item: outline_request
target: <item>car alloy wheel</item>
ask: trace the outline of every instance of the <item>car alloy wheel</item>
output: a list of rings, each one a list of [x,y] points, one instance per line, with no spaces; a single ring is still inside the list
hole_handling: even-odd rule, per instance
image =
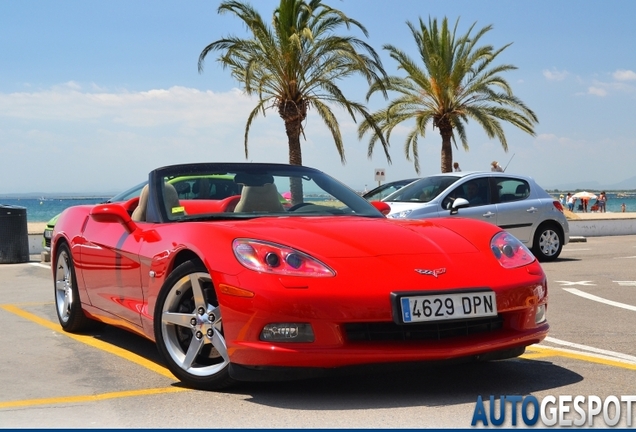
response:
[[[189,261],[178,266],[166,280],[158,298],[155,311],[154,331],[158,347],[172,373],[183,382],[195,388],[210,389],[217,389],[229,386],[234,382],[229,376],[229,357],[223,333],[221,312],[210,275],[201,263]]]
[[[55,266],[55,275],[54,284],[56,309],[59,322],[64,330],[70,332],[77,332],[85,329],[89,326],[90,322],[82,310],[77,285],[74,266],[70,250],[66,244],[61,244],[58,249],[57,257],[54,262]]]

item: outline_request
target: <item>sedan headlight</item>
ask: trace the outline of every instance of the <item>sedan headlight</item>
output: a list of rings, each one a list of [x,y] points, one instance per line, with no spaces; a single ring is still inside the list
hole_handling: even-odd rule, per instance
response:
[[[495,257],[504,268],[514,268],[523,266],[534,262],[536,258],[524,244],[508,232],[503,231],[496,234],[491,241],[491,249]]]
[[[387,215],[388,218],[405,218],[413,212],[412,208],[408,210],[405,210],[392,214]]]
[[[327,266],[316,259],[304,253],[289,247],[273,243],[263,241],[248,239],[235,239],[233,242],[233,250],[236,257],[241,264],[250,269],[255,271],[294,276],[319,277],[330,277],[335,276],[335,272]]]
[[[45,228],[43,235],[45,239],[51,239],[52,237],[52,230],[46,230]]]

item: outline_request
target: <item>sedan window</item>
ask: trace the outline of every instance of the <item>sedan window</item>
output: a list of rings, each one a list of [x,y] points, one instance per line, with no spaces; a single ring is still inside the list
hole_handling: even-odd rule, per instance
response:
[[[479,178],[470,180],[458,186],[446,197],[442,203],[442,208],[450,209],[453,201],[457,198],[463,198],[467,200],[472,207],[489,204],[491,203],[490,196],[490,189],[488,186],[488,178]]]
[[[522,200],[528,197],[530,193],[529,183],[524,180],[513,178],[496,178],[495,181],[499,195],[499,202],[503,203]]]

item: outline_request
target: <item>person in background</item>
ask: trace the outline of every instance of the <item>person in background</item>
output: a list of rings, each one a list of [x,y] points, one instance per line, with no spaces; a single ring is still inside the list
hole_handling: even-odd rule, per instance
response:
[[[561,204],[565,209],[567,204],[566,200],[565,195],[561,194],[560,195],[559,200]]]
[[[504,172],[503,168],[499,165],[497,161],[493,161],[491,164],[491,171],[496,172]]]
[[[581,198],[583,208],[583,212],[588,212],[588,206],[589,198]]]
[[[576,198],[573,197],[571,193],[570,194],[568,191],[566,201],[567,199],[567,206],[569,211],[573,212],[576,199]]]
[[[622,203],[621,206],[621,210],[623,213],[626,212],[626,207],[625,203]]]
[[[461,172],[461,170],[459,166],[458,162],[454,162],[453,166],[454,172]]]
[[[603,213],[606,212],[606,208],[607,198],[604,190],[599,195],[597,202],[598,204],[598,211]]]

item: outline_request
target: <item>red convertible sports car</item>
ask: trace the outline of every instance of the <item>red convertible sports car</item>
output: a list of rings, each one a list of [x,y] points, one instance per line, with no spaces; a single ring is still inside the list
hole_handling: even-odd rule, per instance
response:
[[[299,378],[364,367],[412,365],[427,361],[504,359],[521,355],[526,346],[540,342],[547,334],[547,283],[543,270],[530,251],[512,235],[491,224],[467,219],[396,220],[384,218],[385,202],[369,203],[349,188],[318,170],[300,166],[244,163],[206,163],[169,166],[152,171],[140,196],[124,202],[72,207],[61,213],[52,237],[52,264],[57,312],[61,326],[68,332],[84,331],[97,322],[118,326],[155,341],[169,369],[178,379],[195,388],[219,389],[239,380],[274,380]],[[179,193],[173,184],[175,179],[191,179],[198,189],[195,200]],[[291,197],[288,203],[281,202],[281,194]]]

